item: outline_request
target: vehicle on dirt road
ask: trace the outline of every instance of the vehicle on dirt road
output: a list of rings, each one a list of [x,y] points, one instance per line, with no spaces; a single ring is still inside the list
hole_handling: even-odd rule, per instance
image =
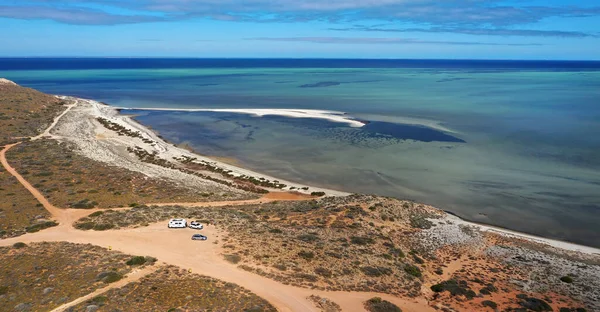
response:
[[[207,237],[201,234],[195,234],[192,236],[192,240],[207,240]]]
[[[203,225],[198,221],[193,221],[189,223],[189,228],[196,229],[203,229]]]
[[[187,226],[187,221],[184,219],[171,219],[168,224],[168,228],[186,228]]]

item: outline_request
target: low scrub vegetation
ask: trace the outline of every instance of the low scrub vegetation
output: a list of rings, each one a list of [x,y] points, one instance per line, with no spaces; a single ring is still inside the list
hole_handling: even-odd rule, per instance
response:
[[[55,117],[58,116],[65,108],[65,102],[53,96],[45,94],[29,88],[25,88],[20,86],[0,83],[0,146],[21,141],[27,138],[38,135],[50,125]]]
[[[97,208],[125,207],[133,203],[172,202],[198,202],[228,199],[247,198],[239,195],[211,194],[204,196],[196,191],[163,179],[150,179],[145,175],[122,168],[107,165],[84,157],[74,152],[74,147],[68,144],[49,139],[23,143],[8,151],[7,156],[14,168],[18,171],[52,203],[57,207],[86,209]],[[40,172],[51,174],[52,178],[36,174]]]
[[[421,211],[426,212],[426,207],[415,205],[410,212],[405,208],[402,201],[366,196],[351,196],[338,198],[324,198],[312,201],[288,202],[284,201],[260,205],[234,206],[213,208],[157,207],[139,205],[128,211],[105,210],[102,214],[91,216],[78,221],[74,226],[84,229],[93,229],[100,224],[110,224],[117,228],[141,226],[178,217],[199,220],[209,220],[230,234],[222,239],[225,259],[249,271],[292,285],[328,290],[376,291],[413,296],[420,292],[421,274],[415,255],[407,258],[403,251],[414,249],[401,233],[405,230],[411,230],[409,216]],[[383,225],[382,215],[396,219],[393,229],[388,229],[374,224]],[[377,205],[375,211],[367,208]]]
[[[4,287],[4,294],[0,294],[0,311],[14,311],[15,306],[21,304],[28,307],[29,311],[50,311],[60,305],[78,298],[121,278],[131,270],[125,263],[130,257],[121,253],[90,245],[66,243],[32,243],[28,245],[17,243],[12,247],[0,247],[0,286]]]
[[[74,307],[73,311],[85,311],[89,305],[96,305],[100,311],[115,311],[127,307],[127,311],[242,311],[265,312],[276,312],[275,308],[265,300],[245,289],[234,284],[221,281],[211,278],[190,273],[185,270],[171,266],[161,268],[156,272],[144,277],[140,281],[131,283],[119,288],[110,290],[101,296],[82,303]]]
[[[15,237],[30,232],[43,229],[51,224],[42,225],[50,216],[46,209],[18,182],[18,180],[8,173],[3,166],[0,166],[0,238]]]
[[[402,311],[399,307],[388,301],[382,299],[378,297],[375,297],[368,300],[364,303],[365,309],[370,312],[402,312]]]

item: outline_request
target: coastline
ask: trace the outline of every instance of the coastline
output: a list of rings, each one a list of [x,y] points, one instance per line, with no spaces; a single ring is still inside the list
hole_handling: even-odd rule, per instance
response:
[[[346,196],[351,194],[351,193],[319,187],[311,186],[277,178],[224,162],[196,153],[167,141],[158,134],[148,127],[137,122],[132,115],[126,115],[121,113],[122,108],[112,106],[108,104],[86,99],[79,99],[92,105],[93,116],[107,119],[135,131],[139,131],[144,136],[155,142],[155,146],[141,142],[134,142],[139,145],[148,150],[154,150],[168,158],[185,156],[209,163],[214,166],[230,171],[230,175],[234,177],[246,176],[278,182],[286,185],[281,191],[292,191],[307,194],[314,192],[324,192],[329,196]]]
[[[132,115],[127,115],[120,112],[123,108],[115,107],[108,104],[92,100],[70,97],[90,106],[89,114],[95,118],[102,117],[134,131],[139,131],[143,136],[157,143],[152,145],[143,143],[139,140],[132,140],[128,137],[121,137],[120,141],[127,140],[130,144],[141,145],[144,149],[156,151],[160,155],[171,158],[175,157],[186,156],[210,163],[210,164],[225,170],[230,170],[233,176],[248,176],[258,179],[262,178],[273,181],[279,181],[287,186],[280,191],[292,191],[307,194],[314,192],[325,192],[327,196],[347,196],[352,194],[347,192],[316,187],[284,180],[220,161],[217,159],[202,155],[177,146],[165,140],[152,130],[136,121]],[[474,222],[463,219],[451,213],[435,208],[444,214],[442,219],[454,223],[475,228],[482,232],[487,232],[506,237],[514,238],[563,250],[591,255],[600,255],[600,249],[568,242],[515,231],[499,227]],[[206,110],[193,109],[184,111],[214,111]],[[172,110],[170,109],[153,109],[157,110]],[[305,116],[300,118],[310,118]]]

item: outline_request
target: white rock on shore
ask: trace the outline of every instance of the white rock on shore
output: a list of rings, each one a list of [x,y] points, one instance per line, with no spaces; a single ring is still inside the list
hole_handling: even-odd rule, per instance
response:
[[[16,85],[14,86],[18,85],[14,82],[10,80],[4,78],[0,78],[0,85],[4,84],[5,85]]]

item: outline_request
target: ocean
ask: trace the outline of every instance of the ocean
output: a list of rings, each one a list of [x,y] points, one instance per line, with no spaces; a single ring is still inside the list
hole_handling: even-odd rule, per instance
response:
[[[251,169],[293,181],[352,192],[367,193],[411,199],[433,205],[469,220],[600,248],[600,62],[532,61],[268,59],[162,59],[10,58],[0,60],[0,76],[45,92],[91,98],[119,107],[136,108],[229,109],[313,109],[339,111],[366,124],[362,127],[320,119],[263,116],[226,112],[204,111],[200,112],[135,110],[126,111],[173,143],[187,144],[203,155],[225,158]]]

